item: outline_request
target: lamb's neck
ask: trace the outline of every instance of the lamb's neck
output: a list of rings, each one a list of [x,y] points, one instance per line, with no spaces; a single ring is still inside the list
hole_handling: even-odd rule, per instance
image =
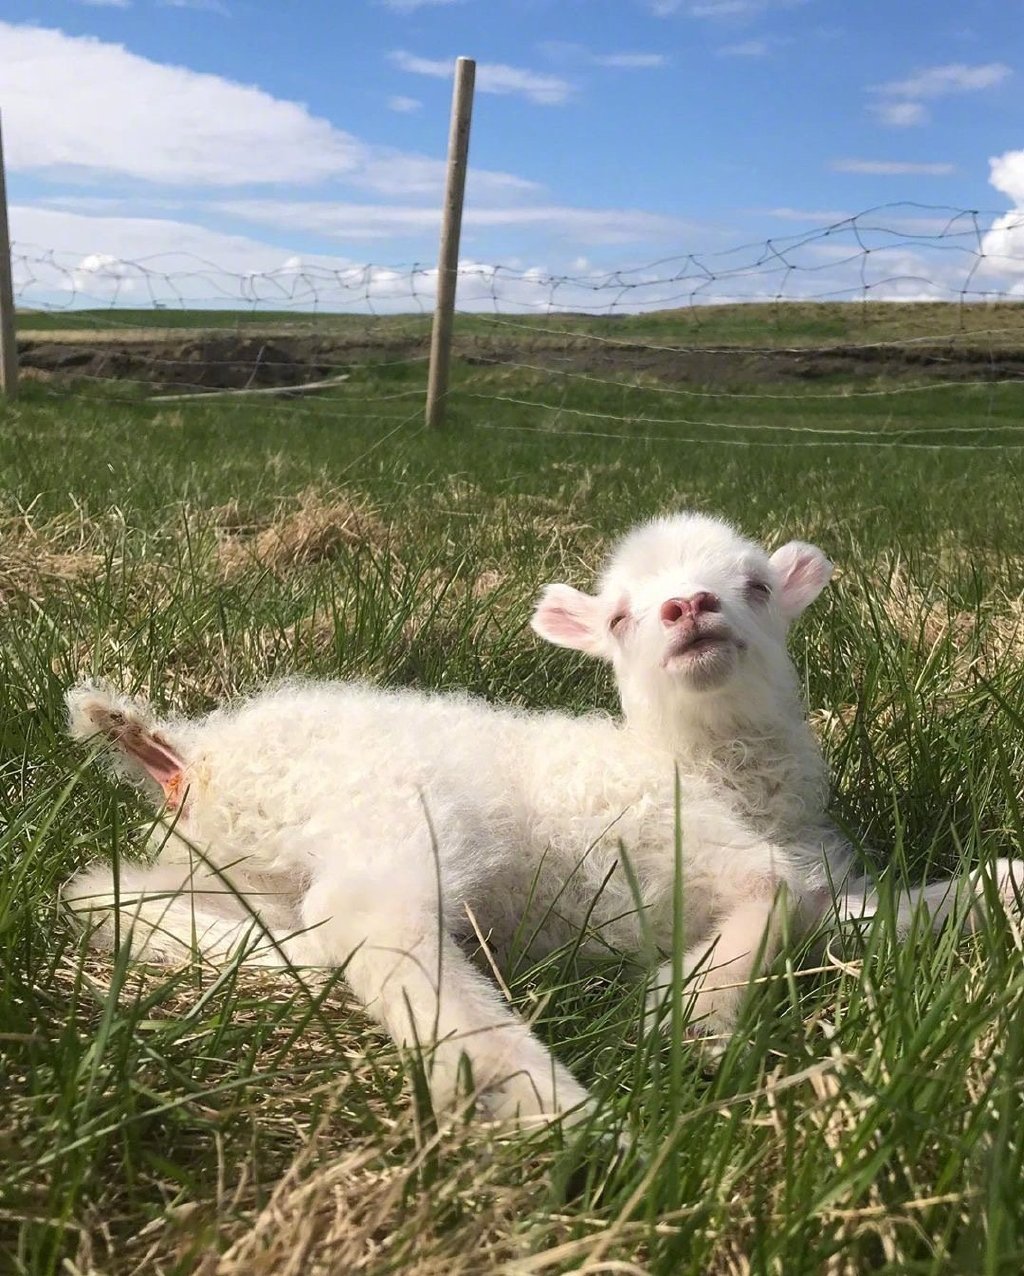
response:
[[[707,706],[689,706],[687,713],[627,713],[627,726],[673,755],[683,769],[727,790],[741,812],[759,829],[772,836],[787,836],[826,820],[827,782],[822,754],[808,725],[798,696],[781,696],[762,702],[731,706],[725,712],[722,704],[709,701]]]

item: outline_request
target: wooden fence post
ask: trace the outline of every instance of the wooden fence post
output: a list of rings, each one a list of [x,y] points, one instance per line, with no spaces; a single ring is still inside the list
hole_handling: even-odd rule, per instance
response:
[[[13,285],[2,136],[2,121],[0,121],[0,391],[9,401],[15,397],[17,390],[17,355]]]
[[[436,306],[431,338],[426,409],[426,425],[438,429],[444,421],[449,378],[458,270],[460,236],[467,166],[476,64],[471,58],[457,58],[449,138],[447,174],[438,263]]]

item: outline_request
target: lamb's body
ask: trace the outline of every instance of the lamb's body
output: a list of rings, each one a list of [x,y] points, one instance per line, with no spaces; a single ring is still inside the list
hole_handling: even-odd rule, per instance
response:
[[[674,863],[676,758],[609,717],[520,713],[465,696],[388,692],[357,684],[292,684],[205,719],[162,728],[183,761],[186,799],[172,836],[160,835],[162,864],[196,862],[196,847],[246,892],[276,897],[260,907],[280,937],[317,923],[315,887],[305,899],[302,886],[342,870],[354,900],[362,880],[373,890],[396,880],[427,898],[436,921],[439,905],[452,934],[470,934],[473,915],[497,953],[505,954],[516,938],[531,937],[534,951],[547,951],[577,937],[585,918],[593,934],[584,947],[640,952],[645,940],[665,949],[670,946]],[[680,812],[686,859],[686,944],[707,937],[732,879],[749,894],[749,877],[774,872],[779,879],[814,889],[827,885],[820,845],[784,848],[770,843],[736,815],[726,786],[682,770]],[[614,869],[623,847],[647,908],[640,917],[628,874]],[[312,929],[290,951],[315,955],[320,939]]]
[[[285,882],[317,881],[342,869],[353,900],[383,882],[398,883],[427,902],[434,923],[442,911],[446,930],[459,937],[472,933],[474,917],[496,953],[504,957],[517,937],[532,936],[535,950],[549,950],[574,936],[589,911],[592,927],[606,944],[635,950],[641,941],[637,910],[623,874],[608,875],[621,841],[630,848],[637,877],[660,900],[666,869],[663,847],[672,839],[672,759],[654,753],[609,719],[521,714],[466,697],[382,691],[359,685],[292,685],[196,724],[189,735],[190,791],[182,832],[199,845],[217,847],[217,859],[237,862],[241,873],[271,874]],[[289,932],[317,922],[315,886],[304,901],[296,898]],[[716,812],[714,800],[698,781],[687,809]],[[691,918],[697,934],[710,924],[707,905]],[[316,928],[295,949],[320,947]],[[269,755],[252,748],[257,739],[275,740]],[[533,920],[523,925],[526,900]],[[661,919],[650,919],[660,936]]]
[[[586,1096],[469,962],[459,940],[481,935],[499,962],[518,946],[541,954],[570,941],[592,951],[624,950],[652,967],[681,942],[684,972],[694,978],[692,1013],[714,1032],[730,1030],[744,982],[778,945],[782,912],[796,924],[817,919],[849,871],[849,850],[825,819],[823,765],[804,718],[783,641],[786,623],[828,580],[824,556],[803,546],[796,566],[763,553],[711,520],[681,519],[646,530],[648,542],[675,533],[673,554],[650,554],[646,577],[635,562],[637,536],[620,551],[634,602],[621,613],[622,570],[606,573],[603,601],[553,586],[538,610],[535,627],[552,640],[608,655],[615,661],[627,719],[518,712],[462,696],[388,692],[357,684],[291,684],[196,721],[154,724],[139,707],[88,684],[70,695],[73,732],[83,738],[100,732],[120,745],[127,769],[171,795],[177,819],[155,866],[123,873],[116,902],[108,869],[86,870],[66,892],[74,907],[90,913],[98,939],[109,944],[130,928],[137,954],[173,961],[195,944],[207,957],[222,958],[243,941],[254,961],[344,967],[352,990],[400,1041],[432,1046],[432,1086],[438,1101],[449,1101],[464,1051],[495,1115],[549,1114],[573,1107]],[[651,616],[644,589],[656,600],[675,586],[694,542],[703,577]],[[677,825],[682,836],[683,935],[672,933]],[[773,583],[779,613],[749,598],[751,570]]]

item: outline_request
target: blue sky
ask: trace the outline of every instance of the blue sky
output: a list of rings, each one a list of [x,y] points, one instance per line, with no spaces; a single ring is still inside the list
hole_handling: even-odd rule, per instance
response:
[[[513,272],[596,273],[686,253],[710,254],[767,237],[797,236],[875,205],[902,200],[1011,214],[1024,203],[1024,5],[1018,0],[977,0],[969,5],[912,0],[455,0],[297,0],[292,4],[232,0],[0,0],[0,92],[15,240],[64,253],[82,283],[114,259],[192,253],[238,273],[302,264],[312,270],[433,260],[450,94],[449,60],[461,53],[480,63],[463,258],[484,266],[507,262]],[[1002,220],[998,248],[1006,258],[996,288],[1012,289],[1024,274],[1024,242]],[[887,215],[899,231],[934,233],[942,217],[904,208]],[[933,272],[917,242],[903,245],[902,273]],[[850,270],[838,267],[823,281],[844,287]],[[207,285],[195,277],[189,296]]]

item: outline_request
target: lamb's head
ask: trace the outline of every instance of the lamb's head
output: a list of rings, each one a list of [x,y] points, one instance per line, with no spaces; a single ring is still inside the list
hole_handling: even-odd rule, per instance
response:
[[[794,674],[784,645],[789,625],[819,594],[830,578],[832,565],[818,548],[794,540],[770,554],[721,521],[703,516],[685,514],[644,524],[626,536],[613,551],[601,575],[597,595],[589,595],[562,583],[547,586],[531,622],[536,632],[551,642],[612,661],[627,717],[653,711],[660,718],[707,710],[726,718],[736,709],[763,703],[767,692],[791,694]]]

